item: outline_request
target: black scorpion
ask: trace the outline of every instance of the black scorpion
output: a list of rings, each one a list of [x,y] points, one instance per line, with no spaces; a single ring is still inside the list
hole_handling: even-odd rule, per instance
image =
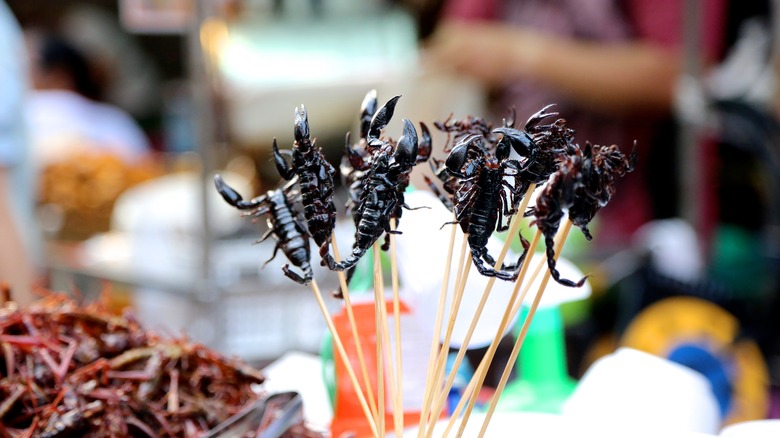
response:
[[[568,209],[568,219],[580,229],[589,241],[592,237],[587,226],[599,210],[607,204],[615,192],[614,184],[617,178],[623,176],[634,169],[637,156],[636,146],[628,159],[615,145],[609,146],[592,145],[586,142],[585,147],[565,159],[537,198],[536,206],[528,211],[535,216],[534,222],[544,236],[548,266],[552,277],[560,284],[567,286],[581,286],[587,277],[575,282],[561,278],[555,266],[554,237],[564,216],[564,210]]]
[[[300,187],[303,212],[307,222],[307,228],[314,241],[320,248],[320,256],[328,253],[329,243],[336,222],[336,209],[333,201],[334,179],[335,169],[325,158],[315,140],[310,138],[309,124],[306,110],[303,105],[295,110],[294,135],[295,140],[291,154],[293,159],[289,165],[278,149],[276,139],[273,142],[273,150],[276,167],[282,178],[289,181],[296,177]]]
[[[418,136],[413,124],[407,119],[403,119],[403,133],[395,145],[379,138],[380,128],[387,125],[397,98],[394,98],[374,115],[367,134],[368,146],[372,149],[370,165],[361,178],[353,184],[353,189],[359,190],[353,215],[356,226],[355,240],[351,254],[341,263],[337,263],[330,254],[326,254],[325,259],[329,269],[340,271],[347,270],[350,278],[356,264],[369,248],[385,233],[400,234],[400,232],[391,229],[390,220],[397,212],[400,207],[409,207],[405,205],[403,193],[398,186],[404,182],[416,162],[418,154]],[[389,243],[386,239],[383,249],[387,249]]]
[[[483,138],[477,134],[466,138],[454,147],[445,161],[446,172],[436,172],[445,183],[446,190],[451,190],[455,180],[459,184],[452,203],[428,180],[432,189],[445,203],[454,208],[456,221],[467,235],[474,265],[482,275],[496,277],[503,280],[514,281],[519,273],[519,268],[526,255],[529,243],[520,235],[525,250],[516,263],[508,265],[504,264],[497,270],[494,268],[495,260],[488,252],[486,247],[490,236],[494,231],[504,231],[508,229],[508,223],[504,225],[504,217],[513,215],[511,203],[513,186],[503,179],[507,176],[517,177],[523,170],[523,165],[517,160],[509,159],[509,143],[498,143],[495,153],[488,152],[483,144]],[[442,179],[442,174],[448,175]]]
[[[303,220],[293,208],[293,199],[295,194],[290,191],[296,181],[293,180],[280,189],[270,190],[266,194],[247,201],[236,191],[225,183],[219,175],[215,175],[214,180],[217,190],[228,204],[240,210],[254,210],[246,214],[259,218],[267,214],[268,231],[256,242],[261,242],[274,235],[276,243],[272,256],[265,262],[264,266],[274,259],[280,248],[290,262],[302,270],[303,276],[291,270],[288,263],[282,267],[285,276],[300,284],[309,284],[313,278],[312,268],[310,264],[310,255],[309,236]]]

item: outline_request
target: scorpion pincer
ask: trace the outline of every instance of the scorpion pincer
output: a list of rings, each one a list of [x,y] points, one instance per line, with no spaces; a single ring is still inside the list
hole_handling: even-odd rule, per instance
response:
[[[289,181],[296,177],[299,184],[304,215],[307,222],[307,228],[316,244],[320,249],[320,255],[327,253],[329,246],[329,240],[335,226],[336,216],[336,210],[333,198],[335,169],[325,158],[315,140],[310,139],[308,116],[303,104],[300,109],[296,108],[295,115],[294,136],[295,140],[292,152],[292,165],[288,164],[278,149],[276,139],[272,142],[275,163],[278,171],[283,178]]]
[[[292,195],[290,191],[296,180],[294,179],[282,188],[268,191],[266,194],[247,201],[235,190],[226,184],[219,175],[215,175],[214,179],[217,190],[227,203],[240,210],[253,210],[247,214],[257,218],[267,215],[268,230],[257,242],[261,242],[273,235],[276,243],[272,256],[265,262],[264,266],[274,259],[280,248],[290,262],[303,271],[303,276],[291,270],[288,263],[282,267],[285,276],[300,284],[309,284],[314,277],[310,263],[309,235],[303,222],[293,208]]]

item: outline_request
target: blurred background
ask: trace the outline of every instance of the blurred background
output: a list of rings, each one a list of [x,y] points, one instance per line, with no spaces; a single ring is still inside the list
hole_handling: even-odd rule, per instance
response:
[[[346,132],[357,130],[361,100],[369,89],[376,89],[381,103],[400,93],[397,115],[426,123],[480,115],[497,126],[513,107],[519,124],[550,102],[575,131],[579,143],[618,144],[626,154],[637,141],[639,168],[618,184],[615,199],[596,217],[593,243],[574,237],[564,255],[591,276],[591,296],[561,304],[556,337],[565,351],[560,363],[567,379],[578,379],[594,360],[627,345],[678,361],[704,373],[715,387],[725,420],[780,418],[780,147],[777,139],[780,2],[712,0],[479,1],[227,0],[5,0],[1,44],[5,44],[0,155],[0,206],[10,221],[1,228],[0,273],[10,280],[16,300],[29,303],[39,290],[64,290],[90,298],[105,294],[117,311],[128,307],[161,332],[186,335],[222,351],[263,365],[292,350],[319,352],[325,326],[308,290],[283,278],[280,259],[260,269],[274,247],[271,241],[252,245],[266,225],[245,220],[218,197],[211,180],[216,171],[248,198],[282,183],[270,157],[274,137],[284,150],[292,147],[293,108],[305,103],[313,135],[334,167],[340,163]],[[333,273],[317,266],[314,274],[323,289],[334,289],[338,281]],[[346,228],[346,190],[339,184],[335,200]],[[434,156],[442,157],[446,134],[434,133]],[[428,168],[421,165],[411,177],[419,190]],[[400,116],[387,128],[390,136],[400,135]],[[348,228],[340,241],[353,241]]]

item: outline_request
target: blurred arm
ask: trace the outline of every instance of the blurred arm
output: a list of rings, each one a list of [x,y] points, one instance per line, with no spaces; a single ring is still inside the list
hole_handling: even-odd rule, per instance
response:
[[[437,67],[450,68],[479,80],[490,86],[502,85],[515,80],[530,80],[558,91],[586,108],[614,114],[629,112],[668,112],[672,105],[675,84],[680,70],[680,60],[675,52],[650,44],[638,41],[609,44],[560,38],[520,28],[488,23],[448,23],[434,36],[428,49],[429,61]]]
[[[10,196],[7,185],[7,169],[0,167],[0,282],[5,282],[10,285],[13,298],[21,304],[27,304],[31,298],[30,290],[33,278],[33,271],[21,239],[14,218],[11,213]]]

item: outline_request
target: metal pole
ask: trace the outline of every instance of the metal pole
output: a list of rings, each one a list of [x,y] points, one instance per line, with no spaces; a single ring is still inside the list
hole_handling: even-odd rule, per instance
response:
[[[678,160],[677,171],[680,190],[678,213],[697,231],[701,242],[702,234],[702,184],[701,153],[699,141],[699,113],[704,109],[697,106],[701,99],[701,93],[700,80],[702,68],[701,51],[701,15],[700,0],[684,0],[683,27],[682,31],[683,43],[682,77],[678,91],[682,93],[678,107],[679,132],[678,137]]]
[[[202,26],[210,16],[209,0],[196,0],[194,4],[194,15],[188,35],[187,48],[189,66],[190,88],[192,99],[194,121],[196,149],[199,153],[201,162],[200,177],[200,192],[202,227],[201,246],[202,250],[201,257],[200,283],[197,291],[198,297],[202,302],[213,302],[217,297],[218,292],[213,282],[211,258],[213,237],[210,225],[211,221],[208,206],[209,191],[214,191],[211,172],[214,167],[214,145],[215,137],[214,114],[211,95],[211,85],[201,40],[201,32]]]

